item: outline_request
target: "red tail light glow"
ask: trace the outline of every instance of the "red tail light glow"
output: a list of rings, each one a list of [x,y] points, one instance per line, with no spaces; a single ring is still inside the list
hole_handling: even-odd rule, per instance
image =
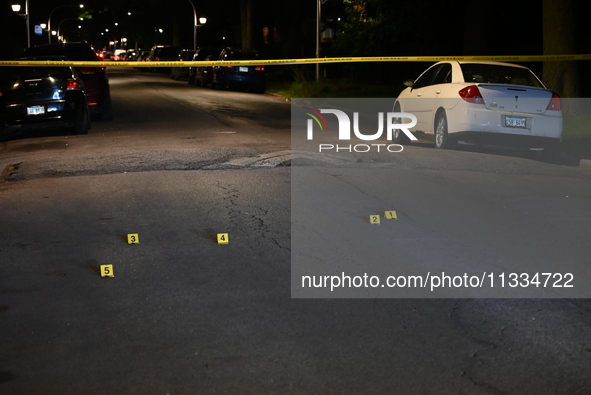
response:
[[[462,89],[458,92],[461,98],[466,101],[470,103],[480,104],[484,104],[484,101],[480,92],[477,86],[476,85],[472,85]]]
[[[78,82],[72,79],[68,79],[67,86],[67,90],[72,90],[80,88]]]
[[[554,111],[560,111],[561,109],[561,101],[559,96],[555,93],[553,93],[552,97],[547,107],[547,110]]]
[[[255,71],[265,71],[265,67],[263,66],[256,66],[255,69]]]

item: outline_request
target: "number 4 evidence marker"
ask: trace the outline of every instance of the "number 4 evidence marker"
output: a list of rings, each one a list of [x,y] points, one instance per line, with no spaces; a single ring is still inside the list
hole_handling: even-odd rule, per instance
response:
[[[229,244],[229,240],[228,235],[227,233],[219,233],[221,234],[217,234],[217,240],[218,244]]]

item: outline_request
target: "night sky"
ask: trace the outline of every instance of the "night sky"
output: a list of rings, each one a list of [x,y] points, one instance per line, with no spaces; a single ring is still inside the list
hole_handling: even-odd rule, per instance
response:
[[[396,33],[396,40],[379,48],[368,42],[364,53],[377,56],[434,55],[497,55],[542,54],[543,48],[542,0],[502,0],[477,2],[466,0],[447,2],[432,0],[381,0],[395,20],[391,27]],[[83,21],[79,30],[77,20],[64,21],[62,30],[69,41],[87,40],[99,49],[108,45],[113,38],[128,37],[128,46],[149,49],[154,43],[193,48],[193,13],[189,0],[91,0],[84,2],[86,11],[92,13],[92,18]],[[290,2],[281,2],[273,0],[250,0],[252,4],[252,46],[260,50],[265,49],[266,57],[315,57],[315,18],[316,0],[302,0]],[[240,0],[219,0],[213,1],[193,0],[199,17],[207,17],[207,24],[197,30],[197,46],[241,46]],[[0,59],[12,59],[18,57],[26,43],[25,20],[12,12],[9,0],[0,0]],[[64,4],[77,5],[75,1],[57,0],[30,0],[31,26],[46,21],[52,9]],[[591,53],[591,40],[585,29],[585,15],[579,2],[575,2],[576,53]],[[342,0],[327,0],[322,7],[324,21],[345,16]],[[53,13],[52,28],[56,27],[63,19],[76,17],[80,10],[75,7],[64,7]],[[46,33],[41,37],[31,34],[32,44],[44,44],[48,41]],[[324,56],[347,56],[347,53],[335,53],[334,48],[324,47]],[[265,46],[263,32],[265,26],[271,33],[271,39]],[[110,33],[101,35],[107,27]],[[20,0],[24,10],[24,0]]]

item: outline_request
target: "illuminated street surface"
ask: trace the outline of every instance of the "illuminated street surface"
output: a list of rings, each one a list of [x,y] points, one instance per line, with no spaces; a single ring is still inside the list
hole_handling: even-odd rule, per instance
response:
[[[511,393],[564,394],[591,392],[591,303],[585,299],[524,300],[474,299],[291,299],[290,230],[289,104],[273,96],[195,88],[161,75],[114,69],[111,73],[115,120],[108,123],[94,122],[88,136],[50,136],[12,140],[0,146],[0,210],[0,331],[1,335],[0,392],[8,394],[71,394],[318,393],[326,394],[395,393]],[[445,182],[455,173],[469,169],[466,180],[513,172],[558,183],[557,198],[572,199],[582,212],[588,207],[590,171],[582,166],[557,166],[520,157],[461,151],[441,151],[419,145],[406,148],[399,166],[406,201],[416,211],[434,184],[447,194],[457,196],[457,184]],[[573,221],[569,234],[581,234],[578,252],[590,252],[583,244],[589,232],[589,221]],[[340,163],[327,160],[321,166],[330,170],[327,179],[338,179]],[[374,176],[367,172],[347,181],[363,188]],[[504,195],[512,185],[498,175],[494,189]],[[112,265],[113,276],[101,277],[101,265]],[[218,244],[219,233],[229,234],[229,244]],[[138,235],[140,244],[128,244],[128,234]],[[576,184],[568,198],[562,189]]]

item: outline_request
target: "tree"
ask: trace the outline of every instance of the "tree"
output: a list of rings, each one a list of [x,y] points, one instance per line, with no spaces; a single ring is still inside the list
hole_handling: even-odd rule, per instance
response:
[[[575,52],[575,37],[573,0],[543,0],[543,51],[545,55],[550,55],[571,54]],[[573,61],[548,61],[544,62],[542,79],[545,85],[557,92],[561,97],[578,97],[580,94],[577,64]]]

